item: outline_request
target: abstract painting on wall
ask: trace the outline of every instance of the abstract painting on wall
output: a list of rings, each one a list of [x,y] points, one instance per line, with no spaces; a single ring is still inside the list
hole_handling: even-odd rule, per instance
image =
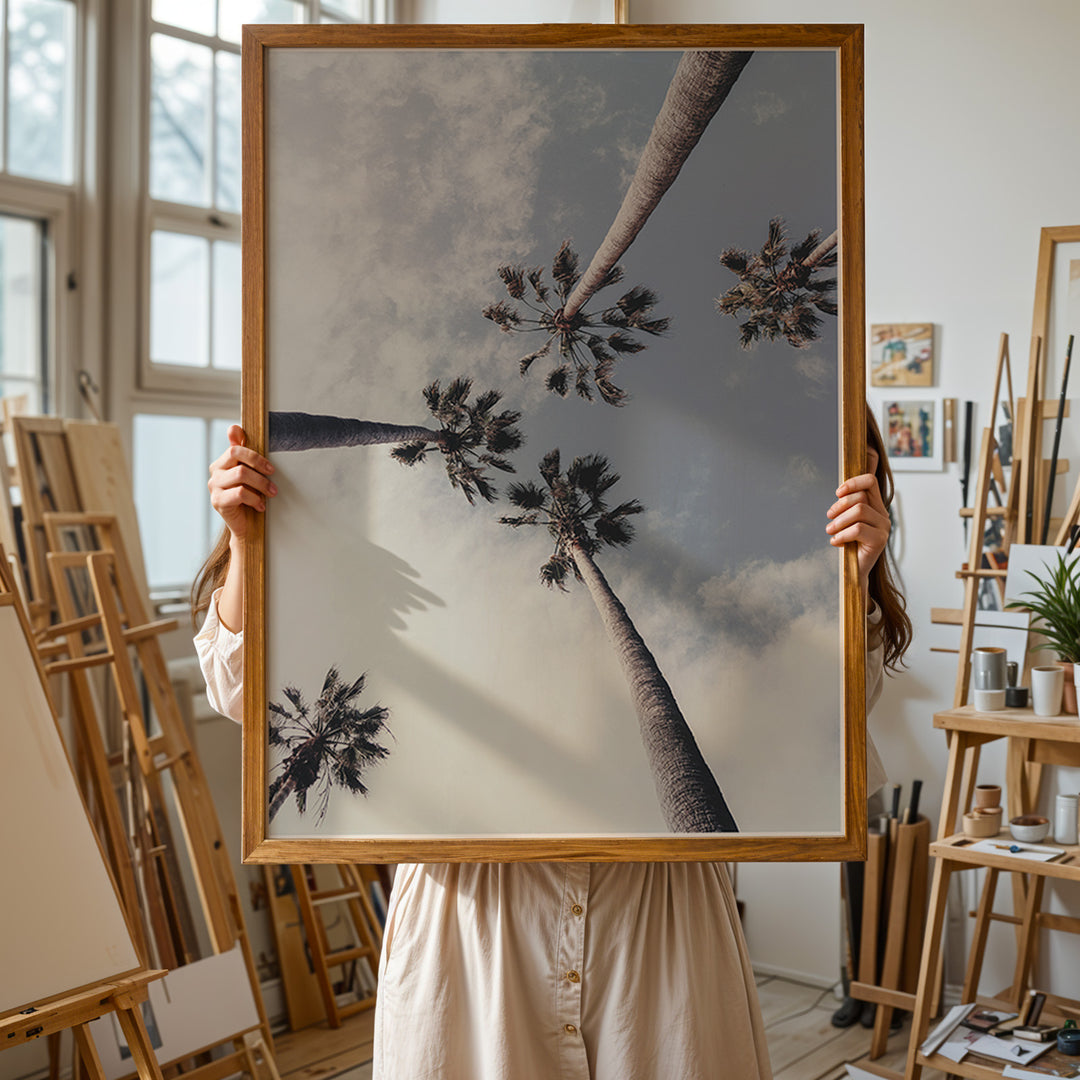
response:
[[[252,859],[839,857],[857,849],[863,787],[862,629],[853,555],[829,547],[824,522],[843,468],[860,472],[865,445],[862,298],[861,28],[557,27],[248,28],[245,44],[245,429],[274,462],[278,493],[253,544],[245,597],[245,849]]]
[[[943,452],[940,409],[940,400],[933,398],[888,398],[882,403],[880,424],[891,466],[895,470],[918,471],[940,471],[943,466]]]
[[[870,329],[871,385],[878,387],[901,386],[934,386],[933,324],[873,324]]]

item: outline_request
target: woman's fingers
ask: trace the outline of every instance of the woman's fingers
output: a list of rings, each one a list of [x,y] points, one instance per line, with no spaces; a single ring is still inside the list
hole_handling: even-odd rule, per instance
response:
[[[872,472],[850,478],[840,485],[836,492],[839,500],[861,495],[865,496],[880,512],[887,512],[885,507],[876,476]]]
[[[249,487],[266,495],[272,496],[277,493],[277,487],[269,478],[256,470],[245,465],[239,465],[221,471],[221,487],[230,487],[242,485]]]
[[[211,503],[214,509],[225,517],[230,510],[234,511],[241,506],[249,506],[258,511],[265,511],[265,499],[257,492],[242,485],[214,490],[211,495]]]
[[[835,539],[842,531],[855,524],[863,524],[881,531],[887,537],[891,527],[888,516],[866,502],[859,502],[841,511],[827,526],[826,531]]]
[[[247,447],[231,444],[225,452],[210,465],[210,473],[240,465],[244,465],[264,475],[273,474],[274,466],[266,458]]]
[[[277,486],[268,478],[275,468],[266,458],[244,445],[247,439],[240,425],[232,425],[228,432],[229,446],[210,467],[210,476],[207,484],[213,509],[218,513],[234,536],[239,538],[245,535],[251,509],[260,513],[266,509],[266,499],[277,494]]]

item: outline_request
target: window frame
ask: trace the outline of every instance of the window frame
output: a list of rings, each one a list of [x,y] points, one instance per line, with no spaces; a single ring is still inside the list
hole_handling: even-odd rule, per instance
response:
[[[92,54],[100,38],[103,0],[70,0],[75,15],[71,79],[73,100],[71,122],[72,182],[62,183],[12,174],[0,168],[0,212],[42,222],[44,229],[42,273],[43,296],[42,341],[43,360],[42,411],[52,414],[79,415],[79,370],[85,370],[101,385],[101,337],[82,331],[99,327],[99,320],[88,316],[95,302],[101,304],[100,276],[94,272],[95,261],[100,259],[100,217],[96,212],[95,194],[100,190],[100,157],[97,140],[100,129],[97,107],[101,97],[97,83],[99,67]],[[8,2],[1,0],[3,47],[0,68],[0,108],[6,110],[6,85],[10,43],[6,25]],[[6,114],[3,118],[5,149],[8,137]]]

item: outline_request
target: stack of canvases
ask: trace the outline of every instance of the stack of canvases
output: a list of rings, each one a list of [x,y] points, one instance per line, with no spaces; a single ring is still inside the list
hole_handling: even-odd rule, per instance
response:
[[[205,1069],[252,1072],[255,1045],[274,1074],[270,1033],[232,869],[206,781],[170,682],[158,637],[177,626],[175,620],[148,620],[148,594],[129,475],[115,425],[20,415],[4,408],[4,439],[0,441],[0,544],[6,577],[13,583],[29,613],[37,650],[58,701],[66,679],[76,774],[116,884],[140,963],[171,972],[163,982],[152,985],[145,1012],[159,1061],[166,1064],[220,1048]],[[106,1017],[91,1026],[98,1055],[109,1080],[133,1073],[132,1058]],[[180,821],[186,844],[178,845],[172,821]],[[198,903],[189,898],[194,883]],[[112,697],[116,708],[102,707]]]

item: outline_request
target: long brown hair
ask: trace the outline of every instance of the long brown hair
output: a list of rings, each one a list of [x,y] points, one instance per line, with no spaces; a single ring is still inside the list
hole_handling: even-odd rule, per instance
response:
[[[894,671],[903,666],[903,657],[911,643],[913,635],[912,624],[906,610],[906,601],[897,583],[892,548],[888,545],[869,573],[869,597],[874,600],[883,613],[877,632],[884,644],[884,663],[886,668]],[[881,433],[872,411],[867,408],[867,445],[878,453],[876,476],[886,510],[890,510],[895,494],[894,480]]]
[[[224,528],[209,556],[198,572],[191,590],[191,612],[193,625],[197,627],[199,615],[209,608],[213,592],[223,584],[227,573],[230,561],[230,532],[228,528]]]

